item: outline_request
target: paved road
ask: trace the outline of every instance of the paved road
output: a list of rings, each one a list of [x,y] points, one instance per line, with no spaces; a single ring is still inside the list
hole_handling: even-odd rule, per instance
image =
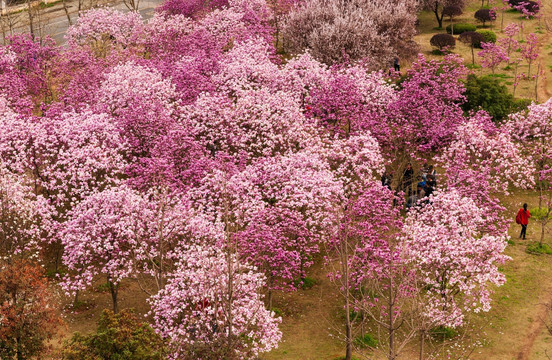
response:
[[[43,34],[51,36],[59,46],[65,44],[64,36],[69,26],[69,22],[61,4],[56,4],[56,6],[46,10],[45,15],[47,17],[46,24],[43,30]],[[139,12],[145,20],[152,17],[157,6],[162,3],[162,0],[140,0]],[[122,11],[128,11],[127,7],[121,2],[113,3],[107,5],[109,6]],[[28,24],[23,25],[13,30],[16,32],[29,32]],[[75,23],[77,18],[77,12],[69,13],[73,23]],[[70,10],[71,12],[71,3],[69,3]]]

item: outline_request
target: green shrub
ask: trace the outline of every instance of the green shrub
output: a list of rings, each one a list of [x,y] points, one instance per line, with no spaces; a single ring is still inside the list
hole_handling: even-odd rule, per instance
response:
[[[97,286],[96,289],[97,292],[109,292],[111,289],[110,284],[106,282],[107,283],[103,283]]]
[[[89,360],[106,359],[129,360],[159,360],[164,359],[164,345],[162,340],[147,323],[140,322],[136,316],[130,310],[123,310],[118,315],[108,310],[104,310],[99,320],[96,333],[88,335],[83,335],[79,333],[75,333],[71,339],[65,342],[61,355],[63,360]]]
[[[536,255],[545,254],[552,254],[552,250],[548,244],[541,244],[537,242],[538,243],[532,243],[527,246],[526,251],[527,253]]]
[[[437,340],[442,341],[454,338],[457,334],[457,332],[454,328],[443,326],[439,326],[430,330],[430,336]]]
[[[467,101],[462,106],[463,110],[467,113],[471,111],[477,111],[481,109],[485,110],[496,121],[501,121],[510,114],[518,111],[524,104],[520,103],[514,99],[513,95],[509,93],[507,88],[500,79],[488,75],[479,77],[470,73],[465,84],[466,90],[465,94]]]
[[[362,336],[360,335],[355,338],[354,343],[357,347],[364,348],[374,348],[378,345],[378,341],[370,334],[366,334]]]
[[[530,210],[530,213],[533,220],[541,221],[545,221],[552,220],[552,214],[548,208],[546,207],[542,207],[540,208],[534,208]]]
[[[273,306],[270,310],[274,312],[277,316],[282,317],[283,315],[283,311],[281,309],[274,307]]]
[[[482,35],[484,39],[483,42],[490,43],[496,43],[497,39],[497,35],[492,31],[488,30],[477,30],[476,32]],[[481,44],[477,44],[476,47],[481,47]]]
[[[319,282],[317,280],[310,277],[306,277],[302,279],[297,279],[294,281],[294,285],[298,288],[306,289],[310,289],[311,288]]]
[[[532,104],[533,100],[524,98],[520,99],[516,99],[515,102],[514,107],[514,111],[512,112],[518,112],[526,110],[528,107],[529,106]]]
[[[446,32],[449,34],[453,33],[452,32],[452,28],[453,28],[454,28],[454,35],[458,35],[465,32],[472,31],[476,31],[477,27],[475,25],[466,23],[456,23],[458,24],[453,24],[453,27],[450,26],[452,25],[448,25],[446,28]]]

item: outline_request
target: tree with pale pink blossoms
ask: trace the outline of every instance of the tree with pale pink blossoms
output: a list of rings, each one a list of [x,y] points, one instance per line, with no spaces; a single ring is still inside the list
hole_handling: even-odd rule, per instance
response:
[[[112,298],[114,312],[118,311],[118,292],[121,281],[128,278],[137,279],[142,290],[151,295],[157,292],[165,286],[167,277],[174,269],[174,263],[183,246],[196,243],[222,241],[216,237],[219,233],[216,227],[193,212],[181,197],[164,189],[153,190],[143,195],[125,186],[121,186],[115,189],[109,189],[91,196],[77,206],[71,213],[71,219],[65,223],[60,236],[65,249],[63,260],[69,271],[63,284],[67,292],[74,292],[86,289],[101,275],[106,276]]]
[[[538,58],[540,50],[539,49],[538,36],[533,33],[527,35],[525,43],[521,45],[521,54],[523,58],[528,64],[528,75],[531,76],[531,66],[534,61]]]
[[[272,13],[270,8],[265,0],[229,0],[228,6],[221,9],[216,9],[208,14],[199,21],[200,25],[226,46],[231,47],[232,43],[237,43],[254,38],[261,38],[268,44],[273,44],[273,30],[271,25]]]
[[[412,57],[418,46],[411,40],[416,33],[415,25],[417,1],[403,0],[393,2],[368,0],[342,1],[309,0],[294,8],[288,15],[284,29],[284,37],[289,44],[290,50],[298,54],[308,48],[314,57],[325,64],[343,63],[349,60],[354,61],[364,60],[373,69],[387,68],[395,56],[400,56],[406,59]]]
[[[265,309],[262,296],[260,292],[265,285],[265,278],[253,267],[240,262],[236,255],[216,247],[194,245],[185,248],[180,255],[180,262],[165,288],[151,298],[152,312],[155,330],[169,342],[169,359],[194,358],[225,358],[248,359],[254,358],[277,347],[282,335],[278,327],[281,319],[276,317],[274,313]]]
[[[61,235],[62,243],[64,247],[63,261],[69,272],[64,278],[63,287],[70,294],[90,287],[100,274],[105,276],[111,294],[114,313],[118,312],[118,292],[121,281],[134,275],[136,264],[133,260],[140,248],[141,241],[151,235],[144,226],[144,218],[155,216],[148,207],[146,201],[137,194],[123,187],[119,189],[109,189],[89,197],[75,208],[71,214],[72,218],[65,224]]]
[[[48,227],[45,223],[49,221],[50,210],[44,198],[35,195],[33,187],[27,183],[23,183],[24,179],[11,173],[4,168],[0,168],[0,207],[2,210],[0,214],[0,264],[7,262],[11,262],[15,257],[22,256],[36,256],[39,251],[42,239]]]
[[[534,162],[533,172],[526,174],[529,178],[534,179],[536,188],[539,193],[539,202],[537,211],[541,216],[541,225],[540,244],[542,245],[545,233],[545,229],[549,221],[552,204],[552,143],[550,140],[552,137],[552,100],[548,100],[545,104],[532,104],[526,113],[521,113],[513,114],[506,126],[509,130],[514,138],[519,141],[519,145],[525,158],[530,159]]]
[[[241,172],[229,179],[228,188],[232,190],[236,199],[232,205],[235,212],[239,215],[238,219],[246,223],[252,219],[258,211],[272,207],[283,208],[296,211],[301,214],[308,229],[312,232],[311,241],[316,241],[325,238],[330,230],[336,226],[336,215],[332,209],[334,205],[340,203],[343,197],[343,186],[341,182],[337,181],[327,162],[321,157],[309,152],[301,152],[285,157],[270,157],[249,166]]]
[[[232,156],[236,164],[242,167],[251,163],[256,159],[267,157],[290,154],[309,147],[318,142],[317,129],[314,123],[305,117],[297,101],[291,94],[281,91],[274,93],[264,89],[244,91],[235,99],[218,94],[210,95],[202,95],[195,104],[183,108],[180,114],[181,121],[188,126],[198,142],[214,155],[221,153]]]
[[[111,50],[116,49],[120,50],[138,45],[143,42],[144,32],[144,24],[141,15],[137,12],[130,11],[126,13],[109,8],[98,8],[89,10],[79,17],[75,25],[69,27],[66,34],[66,38],[67,42],[70,47],[77,47],[81,46],[89,48],[99,57],[105,57]]]
[[[499,235],[490,235],[481,230],[487,225],[486,210],[469,198],[452,189],[432,196],[429,203],[419,208],[411,209],[406,218],[401,240],[406,257],[418,271],[426,286],[425,316],[433,321],[434,326],[438,325],[457,327],[462,325],[467,314],[490,310],[492,286],[502,286],[505,282],[505,276],[499,272],[498,266],[511,259],[502,253],[507,245],[505,232]]]
[[[125,142],[120,136],[111,118],[107,115],[86,112],[82,113],[60,113],[56,119],[48,118],[4,117],[0,118],[3,122],[0,134],[0,156],[8,168],[16,174],[29,174],[35,185],[35,192],[44,196],[57,210],[55,217],[58,221],[64,221],[66,212],[84,198],[98,191],[120,184],[127,164],[125,157],[128,148]]]
[[[360,331],[363,336],[364,322],[368,319],[373,320],[380,336],[378,340],[378,349],[382,351],[388,359],[395,359],[411,339],[416,330],[409,327],[405,321],[409,302],[412,298],[412,278],[401,256],[397,241],[402,225],[401,207],[403,203],[390,190],[373,181],[358,195],[350,198],[342,209],[339,227],[328,244],[327,263],[330,267],[330,279],[338,286],[339,294],[344,303],[345,317],[345,331],[342,337],[346,345],[345,359],[352,359],[353,340]],[[357,314],[350,316],[353,311]]]
[[[482,68],[490,68],[494,75],[496,67],[500,65],[503,62],[509,62],[509,58],[503,48],[493,43],[488,43],[482,42],[481,44],[482,50],[477,55],[482,59],[480,60]]]
[[[473,200],[480,208],[485,210],[482,215],[486,220],[486,231],[495,235],[503,234],[507,230],[510,220],[504,217],[505,208],[501,205],[497,196],[501,194],[507,195],[510,187],[529,188],[533,186],[533,180],[529,175],[533,170],[533,165],[523,158],[521,150],[510,133],[504,128],[497,128],[493,123],[491,118],[483,111],[476,114],[457,130],[451,143],[437,160],[444,169],[446,176],[446,185],[448,189],[454,189],[464,196]]]
[[[329,165],[335,176],[343,185],[345,196],[349,197],[359,194],[374,181],[379,180],[379,176],[385,171],[385,160],[378,142],[376,138],[370,135],[366,130],[364,134],[352,135],[346,138],[330,138],[322,153]]]

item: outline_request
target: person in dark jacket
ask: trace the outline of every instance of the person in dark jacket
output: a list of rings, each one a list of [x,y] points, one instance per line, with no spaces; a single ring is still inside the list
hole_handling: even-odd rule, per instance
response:
[[[522,209],[519,209],[518,213],[516,217],[516,223],[521,225],[522,227],[520,235],[520,238],[526,239],[526,234],[529,218],[531,217],[530,213],[527,209],[527,205],[525,202]]]
[[[394,69],[395,71],[400,73],[400,61],[399,57],[395,57],[394,60]]]
[[[409,163],[406,168],[403,175],[403,191],[407,192],[408,188],[410,188],[412,184],[413,180],[414,171],[411,163]]]

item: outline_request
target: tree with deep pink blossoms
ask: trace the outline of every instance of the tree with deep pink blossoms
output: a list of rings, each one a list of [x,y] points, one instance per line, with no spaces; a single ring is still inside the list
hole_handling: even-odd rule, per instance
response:
[[[511,116],[507,125],[506,125],[512,135],[519,143],[519,145],[522,149],[522,156],[534,162],[533,172],[529,173],[527,176],[534,179],[536,188],[539,193],[538,213],[542,212],[541,219],[541,231],[540,242],[542,246],[544,238],[546,226],[549,220],[552,206],[552,144],[550,140],[552,137],[552,100],[548,100],[545,104],[535,104],[531,105],[526,113],[518,113]]]
[[[307,227],[303,216],[300,212],[280,207],[268,207],[256,213],[244,230],[238,232],[234,235],[238,251],[242,258],[248,263],[254,266],[266,276],[266,286],[268,290],[268,296],[267,301],[268,309],[272,309],[273,290],[295,290],[297,283],[306,277],[306,271],[313,263],[312,257],[319,251],[318,241],[312,241],[315,236]]]
[[[395,174],[400,174],[396,178],[399,184],[402,182],[402,175],[408,163],[438,151],[444,147],[450,142],[457,127],[465,121],[461,105],[465,101],[464,92],[464,86],[460,81],[467,73],[467,68],[463,65],[464,60],[456,55],[447,55],[442,61],[434,60],[427,60],[423,55],[419,55],[418,59],[408,71],[395,100],[387,107],[386,114],[380,123],[374,122],[374,128],[385,127],[387,136],[378,137],[382,151],[390,162]]]
[[[508,65],[511,61],[510,56],[512,51],[516,51],[519,47],[519,42],[514,38],[519,34],[520,28],[517,24],[511,23],[504,28],[504,32],[507,36],[507,37],[499,39],[497,43],[501,46],[506,53],[506,55],[508,58]]]
[[[312,89],[306,105],[308,116],[313,117],[332,134],[347,137],[351,134],[357,134],[368,130],[379,139],[388,135],[383,130],[385,126],[378,126],[387,106],[397,97],[395,88],[389,84],[382,73],[368,73],[363,66],[332,66],[323,84]]]
[[[259,291],[266,285],[264,276],[256,272],[255,268],[239,261],[236,255],[216,247],[193,245],[185,248],[180,255],[180,262],[165,288],[151,299],[154,327],[159,334],[169,342],[170,359],[215,357],[222,358],[251,359],[277,347],[282,335],[278,327],[281,319],[276,317],[274,313],[265,309],[262,296]]]
[[[30,115],[37,105],[52,98],[52,93],[49,86],[47,73],[50,64],[58,52],[52,39],[46,38],[41,41],[36,41],[28,34],[18,34],[9,38],[9,45],[5,46],[0,49],[0,91],[15,110],[23,114]]]
[[[509,58],[503,48],[493,43],[488,43],[482,42],[481,44],[482,50],[477,55],[481,58],[481,66],[484,68],[491,68],[493,75],[495,72],[495,68],[503,62],[509,62]]]
[[[170,16],[175,15],[183,15],[187,17],[198,17],[214,9],[223,7],[228,5],[228,0],[216,0],[212,1],[198,0],[167,0],[156,10]]]
[[[538,58],[540,52],[539,48],[538,37],[536,34],[532,33],[527,35],[525,43],[521,45],[521,54],[523,58],[528,64],[528,75],[531,76],[531,66],[533,62]]]
[[[490,309],[492,286],[499,286],[505,283],[505,276],[499,272],[498,267],[510,258],[502,253],[507,245],[505,232],[500,235],[491,235],[482,231],[488,222],[484,209],[471,199],[463,196],[454,190],[441,192],[431,198],[429,203],[419,208],[411,209],[406,218],[401,241],[408,261],[412,263],[425,283],[426,296],[425,316],[431,319],[433,324],[454,327],[461,326],[467,313],[485,311]]]
[[[97,111],[110,114],[113,118],[121,134],[131,147],[131,154],[139,159],[148,157],[149,153],[161,136],[167,133],[175,121],[174,114],[178,105],[178,96],[174,86],[169,79],[164,78],[158,71],[130,62],[125,64],[116,66],[106,77],[97,94]]]

